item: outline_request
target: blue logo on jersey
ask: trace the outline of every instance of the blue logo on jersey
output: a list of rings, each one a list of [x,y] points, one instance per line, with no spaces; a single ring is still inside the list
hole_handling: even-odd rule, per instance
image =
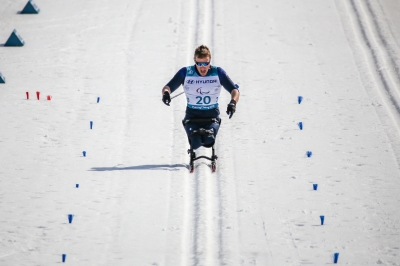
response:
[[[194,80],[187,80],[187,83],[192,84],[194,83]]]
[[[217,83],[218,80],[216,79],[212,80],[196,80],[196,84],[204,84],[213,83]]]
[[[206,92],[203,92],[201,89],[201,87],[197,89],[196,92],[202,95],[210,93],[210,91]]]

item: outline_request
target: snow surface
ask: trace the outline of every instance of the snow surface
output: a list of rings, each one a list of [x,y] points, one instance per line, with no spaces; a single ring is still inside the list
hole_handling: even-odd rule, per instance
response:
[[[0,47],[0,69],[7,81],[0,89],[0,265],[53,265],[61,263],[62,254],[66,254],[66,265],[276,265],[332,265],[334,253],[339,253],[338,265],[400,265],[400,94],[400,20],[400,3],[395,0],[251,0],[247,1],[197,0],[132,0],[36,1],[41,11],[36,15],[19,15],[27,0],[0,0],[0,44],[4,44],[15,28],[26,42],[24,47]],[[193,50],[201,43],[212,48],[213,64],[223,67],[240,89],[242,95],[233,118],[228,120],[225,110],[230,94],[224,93],[221,98],[222,125],[217,140],[218,170],[211,174],[209,162],[197,160],[195,174],[188,171],[187,139],[181,124],[185,109],[184,96],[173,99],[171,108],[161,102],[161,89],[180,67],[192,64]],[[200,154],[209,154],[211,150],[202,148]],[[301,104],[296,103],[299,95],[305,97]],[[41,99],[36,101],[36,91],[41,91]],[[68,224],[68,214],[73,214],[73,222]],[[325,216],[325,225],[320,224],[320,215]],[[303,131],[296,125],[303,121]],[[312,184],[319,184],[315,192]]]

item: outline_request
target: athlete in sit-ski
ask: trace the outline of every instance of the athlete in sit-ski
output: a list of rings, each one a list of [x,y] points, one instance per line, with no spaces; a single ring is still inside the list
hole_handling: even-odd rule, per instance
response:
[[[239,91],[223,69],[210,64],[211,58],[211,53],[207,46],[202,45],[195,49],[194,58],[195,65],[181,68],[162,90],[162,101],[169,106],[171,99],[170,94],[176,90],[181,84],[183,86],[187,101],[186,114],[184,120],[198,118],[215,118],[220,122],[219,114],[218,101],[222,86],[231,94],[231,100],[227,107],[227,113],[230,119],[236,110],[236,105],[239,99]],[[189,124],[184,126],[189,139],[189,141],[192,151],[202,146],[212,147],[219,128],[219,123],[206,123],[204,124]],[[190,134],[195,130],[201,128],[213,131],[213,135]]]

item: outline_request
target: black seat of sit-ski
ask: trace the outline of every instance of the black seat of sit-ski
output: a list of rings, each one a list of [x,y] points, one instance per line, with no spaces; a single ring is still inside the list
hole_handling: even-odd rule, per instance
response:
[[[191,133],[191,135],[201,135],[210,136],[214,134],[214,131],[210,129],[211,130],[203,129],[205,128],[200,128],[196,130],[193,130]]]
[[[203,124],[212,123],[221,124],[222,119],[212,118],[194,118],[190,119],[182,120],[182,122],[184,126],[188,124],[194,124],[205,123]]]

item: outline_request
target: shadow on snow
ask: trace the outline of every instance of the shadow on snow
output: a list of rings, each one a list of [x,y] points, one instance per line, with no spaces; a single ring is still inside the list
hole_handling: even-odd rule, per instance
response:
[[[142,165],[123,167],[116,166],[112,167],[93,167],[88,171],[112,171],[131,170],[161,170],[178,171],[180,167],[181,168],[187,168],[187,165],[183,164],[163,164],[155,165],[150,164],[148,165]]]

